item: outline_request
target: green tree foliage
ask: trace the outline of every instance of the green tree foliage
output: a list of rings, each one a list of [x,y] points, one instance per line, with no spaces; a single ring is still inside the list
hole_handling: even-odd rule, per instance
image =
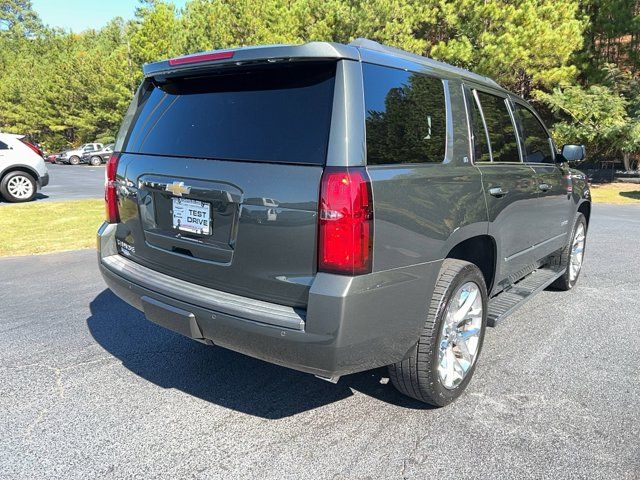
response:
[[[36,13],[33,9],[30,0],[4,0],[0,2],[0,32],[4,34],[8,33],[16,35],[21,35],[25,36],[32,35],[42,30],[42,25],[40,20]]]
[[[540,0],[524,0],[516,2],[501,0],[480,2],[473,0],[441,0],[436,16],[432,17],[429,31],[444,31],[430,40],[431,47],[430,52],[434,57],[469,68],[480,73],[499,79],[502,84],[527,98],[533,88],[549,88],[559,83],[571,81],[577,73],[576,67],[568,63],[572,54],[582,46],[583,19],[578,16],[578,3],[574,1]]]
[[[574,143],[579,142],[587,144],[592,148],[591,155],[607,155],[612,151],[620,148],[622,139],[629,122],[626,110],[626,100],[608,87],[603,85],[593,85],[586,88],[578,85],[574,85],[563,88],[556,88],[550,93],[539,92],[538,97],[547,103],[560,120],[554,124],[555,139],[561,143]]]
[[[485,0],[201,0],[188,0],[181,10],[168,0],[140,0],[134,20],[114,19],[101,29],[75,33],[43,26],[29,0],[0,0],[0,129],[27,134],[54,150],[97,139],[113,139],[129,102],[142,77],[141,68],[143,63],[194,52],[259,44],[296,43],[318,40],[345,42],[364,37],[452,63],[495,78],[506,87],[545,106],[557,122],[555,129],[559,139],[587,141],[590,152],[609,156],[638,154],[639,146],[638,54],[640,1],[636,0]]]
[[[584,0],[579,5],[581,14],[587,19],[583,48],[575,53],[574,63],[580,70],[578,82],[555,87],[551,92],[536,92],[535,96],[549,106],[556,115],[556,121],[553,130],[559,141],[581,141],[586,144],[591,158],[595,160],[604,158],[622,162],[626,170],[632,169],[634,161],[640,160],[640,1],[636,0]]]

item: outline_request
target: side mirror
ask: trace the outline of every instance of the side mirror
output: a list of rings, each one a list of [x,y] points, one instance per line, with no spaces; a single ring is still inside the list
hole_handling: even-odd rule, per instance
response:
[[[584,145],[568,144],[564,144],[561,151],[561,156],[564,161],[571,163],[578,163],[584,160],[586,156],[586,153]]]

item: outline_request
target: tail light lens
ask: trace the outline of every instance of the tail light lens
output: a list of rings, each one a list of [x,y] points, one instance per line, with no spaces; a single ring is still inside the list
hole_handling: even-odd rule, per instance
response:
[[[371,272],[372,264],[373,230],[373,201],[370,180],[365,168],[326,167],[323,175],[321,185],[319,220],[318,271],[348,275],[357,275]]]
[[[119,158],[119,153],[114,153],[110,156],[106,165],[105,174],[105,191],[106,213],[106,221],[109,223],[115,223],[119,222],[119,215],[117,199],[116,180],[116,174]]]
[[[29,142],[22,140],[21,140],[23,144],[24,144],[27,146],[39,156],[42,157],[43,155],[42,151],[35,145]]]

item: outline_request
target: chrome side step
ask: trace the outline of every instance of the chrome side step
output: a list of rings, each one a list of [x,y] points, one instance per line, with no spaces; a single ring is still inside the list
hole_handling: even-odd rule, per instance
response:
[[[563,274],[565,268],[559,267],[546,267],[537,269],[516,283],[512,285],[499,294],[489,300],[488,311],[487,325],[493,327],[516,310],[532,297],[547,287]]]

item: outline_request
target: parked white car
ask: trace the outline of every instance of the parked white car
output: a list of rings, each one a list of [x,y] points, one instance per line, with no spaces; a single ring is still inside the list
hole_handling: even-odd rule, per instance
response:
[[[49,181],[49,174],[42,156],[42,152],[35,146],[23,140],[24,136],[4,133],[0,133],[0,195],[9,202],[24,202],[32,200],[35,196],[38,189],[47,185]]]
[[[87,153],[96,152],[102,150],[105,146],[101,143],[88,143],[83,145],[77,149],[65,151],[56,159],[57,163],[67,163],[73,165],[78,165],[81,161],[83,154]]]

